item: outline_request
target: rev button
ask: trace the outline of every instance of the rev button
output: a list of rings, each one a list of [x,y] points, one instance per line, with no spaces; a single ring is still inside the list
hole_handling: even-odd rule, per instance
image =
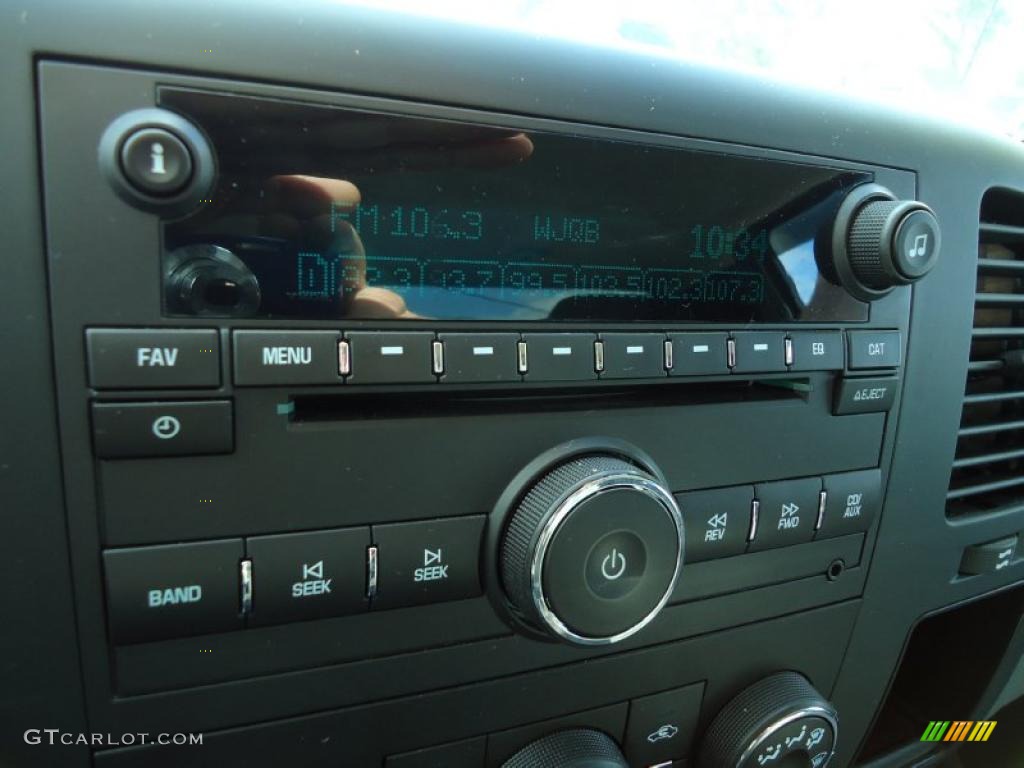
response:
[[[346,529],[254,537],[247,539],[247,552],[252,561],[253,581],[251,623],[259,625],[343,615],[366,610],[366,568],[369,533],[367,528]]]
[[[373,608],[390,608],[466,598],[480,595],[479,552],[484,521],[483,516],[473,516],[373,526],[373,540],[378,549],[378,579]]]
[[[676,499],[686,519],[687,531],[685,542],[685,562],[690,563],[716,558],[727,557],[743,553],[746,549],[751,517],[753,490],[752,486],[740,486],[680,494],[676,495]]]

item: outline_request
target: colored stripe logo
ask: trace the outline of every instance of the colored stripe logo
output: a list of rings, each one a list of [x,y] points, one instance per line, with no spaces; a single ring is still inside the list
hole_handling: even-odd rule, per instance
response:
[[[921,737],[921,741],[928,742],[961,742],[968,741],[983,742],[988,740],[998,721],[930,721]]]

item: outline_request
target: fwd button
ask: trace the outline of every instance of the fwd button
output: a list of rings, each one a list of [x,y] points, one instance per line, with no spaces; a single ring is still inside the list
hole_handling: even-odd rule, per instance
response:
[[[239,602],[239,562],[242,556],[242,539],[107,550],[103,554],[110,632],[114,643],[120,644],[239,629],[242,623]]]
[[[366,567],[369,532],[367,527],[254,537],[247,539],[247,552],[252,561],[252,606],[250,624],[261,625],[344,615],[366,610]]]
[[[373,608],[391,608],[473,597],[481,593],[479,574],[479,553],[484,522],[483,515],[373,526],[373,539],[378,551],[378,568],[376,593],[373,602]]]

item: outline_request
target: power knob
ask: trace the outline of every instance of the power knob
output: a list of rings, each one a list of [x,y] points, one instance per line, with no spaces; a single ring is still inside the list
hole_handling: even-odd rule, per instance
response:
[[[833,231],[833,251],[834,265],[841,282],[854,297],[868,301],[880,298],[897,286],[909,284],[923,278],[936,264],[941,244],[941,230],[933,211],[925,204],[912,200],[898,200],[885,188],[873,183],[855,188],[847,197],[837,213]]]
[[[824,768],[832,758],[838,731],[838,718],[834,707],[800,674],[786,670],[764,678],[744,690],[716,715],[702,741],[698,763],[700,768]]]
[[[565,459],[530,477],[517,495],[499,544],[499,572],[511,613],[535,633],[587,647],[615,643],[633,635],[653,620],[669,599],[679,575],[683,550],[683,519],[674,498],[654,472],[626,458],[610,454],[594,453]]]

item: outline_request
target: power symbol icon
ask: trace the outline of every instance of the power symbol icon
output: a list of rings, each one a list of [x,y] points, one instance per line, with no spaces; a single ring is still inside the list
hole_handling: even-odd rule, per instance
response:
[[[627,565],[625,556],[618,551],[617,548],[613,548],[611,552],[602,559],[601,572],[605,579],[611,581],[616,580],[622,576],[625,570]]]

